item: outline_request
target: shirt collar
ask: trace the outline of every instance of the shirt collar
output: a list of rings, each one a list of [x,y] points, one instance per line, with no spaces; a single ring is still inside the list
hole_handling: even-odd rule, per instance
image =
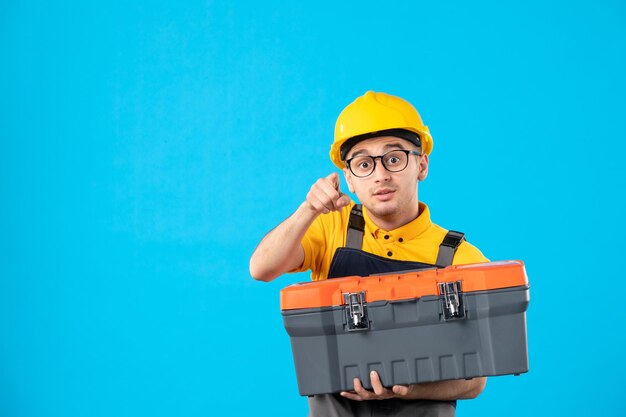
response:
[[[374,238],[383,238],[388,235],[387,239],[394,241],[401,238],[405,241],[412,240],[428,229],[432,224],[429,209],[427,205],[419,201],[419,213],[417,218],[408,223],[393,230],[387,231],[376,226],[369,217],[366,209],[363,210],[363,214],[365,221],[365,229],[366,233],[370,233]]]

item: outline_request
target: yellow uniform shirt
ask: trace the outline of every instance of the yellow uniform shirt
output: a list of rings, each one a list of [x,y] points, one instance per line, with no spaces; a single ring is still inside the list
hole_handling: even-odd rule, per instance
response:
[[[386,231],[377,227],[369,218],[365,209],[363,211],[365,222],[362,250],[385,258],[435,264],[440,245],[448,231],[432,222],[428,208],[424,203],[419,203],[419,214],[417,218],[409,223],[394,230]],[[345,246],[347,230],[350,212],[355,202],[341,210],[318,216],[306,233],[302,241],[302,246],[304,250],[304,260],[302,265],[292,272],[300,272],[310,269],[312,281],[326,280],[333,256],[337,248]],[[454,265],[484,262],[488,262],[487,258],[474,246],[465,241],[457,249],[453,261]]]

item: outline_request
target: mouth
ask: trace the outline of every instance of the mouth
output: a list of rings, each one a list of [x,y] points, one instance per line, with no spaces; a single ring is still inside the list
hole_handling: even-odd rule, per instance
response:
[[[374,197],[382,201],[386,201],[392,198],[394,193],[395,193],[395,190],[387,188],[376,190],[373,194]]]

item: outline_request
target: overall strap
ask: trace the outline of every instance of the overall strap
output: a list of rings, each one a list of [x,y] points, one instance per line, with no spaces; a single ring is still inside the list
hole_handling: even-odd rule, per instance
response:
[[[349,217],[349,221],[347,230],[346,245],[345,247],[353,249],[361,249],[364,235],[365,221],[363,216],[361,204],[356,204],[352,209]],[[453,259],[457,249],[465,239],[464,233],[452,230],[447,233],[439,247],[439,251],[435,265],[441,267],[452,265]]]
[[[439,247],[439,250],[436,262],[436,266],[443,267],[452,265],[453,260],[456,250],[465,239],[465,235],[461,232],[451,230],[447,233]]]
[[[356,204],[352,209],[350,214],[347,232],[346,243],[346,248],[359,249],[359,251],[362,247],[362,244],[364,232],[365,222],[362,211],[362,204]]]

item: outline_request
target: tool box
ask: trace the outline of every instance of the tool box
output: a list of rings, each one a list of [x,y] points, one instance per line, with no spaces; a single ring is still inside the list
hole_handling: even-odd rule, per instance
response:
[[[366,389],[371,389],[369,371],[377,371],[384,386],[489,376],[526,373],[528,369],[526,322],[525,315],[529,301],[529,284],[522,261],[503,261],[363,277],[346,277],[291,285],[281,290],[281,308],[285,327],[290,337],[300,395],[312,395],[354,390],[353,379],[358,376]]]

